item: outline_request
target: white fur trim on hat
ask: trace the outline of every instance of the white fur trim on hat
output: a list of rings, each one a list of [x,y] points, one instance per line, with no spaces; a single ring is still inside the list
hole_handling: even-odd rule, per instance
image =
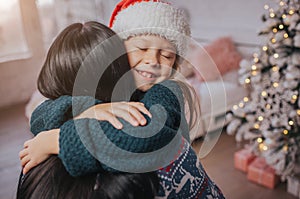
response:
[[[182,11],[174,7],[169,4],[161,2],[150,2],[138,2],[120,11],[113,22],[112,29],[117,32],[119,36],[123,39],[127,39],[131,36],[134,36],[144,34],[152,34],[159,35],[164,38],[168,40],[175,45],[178,54],[182,56],[186,55],[187,46],[187,42],[190,36],[190,27]]]

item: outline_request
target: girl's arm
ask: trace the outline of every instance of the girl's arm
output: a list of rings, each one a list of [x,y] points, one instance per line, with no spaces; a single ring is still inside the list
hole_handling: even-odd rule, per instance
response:
[[[60,150],[59,154],[69,172],[73,175],[81,175],[85,173],[94,172],[101,169],[97,163],[98,162],[95,158],[95,152],[100,153],[106,153],[106,146],[111,142],[118,146],[115,150],[120,148],[124,151],[128,151],[136,153],[144,153],[158,150],[169,143],[178,133],[177,133],[180,123],[186,124],[184,119],[182,110],[183,98],[179,86],[173,82],[169,81],[164,83],[164,85],[156,85],[148,91],[142,101],[147,109],[155,105],[159,105],[156,111],[151,111],[153,118],[151,123],[149,117],[146,118],[150,124],[145,127],[138,127],[141,128],[148,128],[147,131],[129,126],[125,126],[124,130],[122,131],[113,128],[109,123],[88,119],[78,120],[76,126],[76,121],[70,120],[60,127],[60,132],[59,145]],[[153,133],[152,136],[145,138],[140,138],[135,136],[143,134],[148,135],[146,134]],[[93,147],[89,146],[91,143],[102,148],[93,151]],[[113,153],[117,153],[118,149],[114,151],[110,146],[108,150]],[[106,142],[99,144],[104,138],[108,138],[109,142]],[[187,126],[182,124],[184,131],[188,131]],[[135,133],[135,135],[129,135],[125,132],[127,131]],[[166,120],[162,122],[161,120],[165,113]],[[159,127],[156,132],[155,127]],[[178,145],[178,138],[177,142],[173,142]],[[123,121],[122,121],[124,125],[127,124]],[[177,151],[173,147],[173,151]],[[99,131],[104,133],[99,133]]]

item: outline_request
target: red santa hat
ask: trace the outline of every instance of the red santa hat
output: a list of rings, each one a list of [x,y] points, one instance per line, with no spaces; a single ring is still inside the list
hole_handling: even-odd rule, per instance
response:
[[[186,54],[187,46],[187,42],[190,36],[190,27],[188,22],[182,10],[176,8],[168,3],[157,0],[123,0],[118,3],[113,12],[110,20],[109,27],[116,31],[121,38],[126,40],[130,37],[139,35],[148,34],[158,35],[166,39],[176,46],[177,54],[183,56]]]

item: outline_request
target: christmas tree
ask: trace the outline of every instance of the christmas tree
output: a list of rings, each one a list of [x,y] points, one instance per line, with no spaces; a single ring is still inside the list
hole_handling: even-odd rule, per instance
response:
[[[235,134],[237,142],[246,141],[250,141],[247,144],[256,154],[265,158],[267,163],[275,169],[277,173],[284,179],[289,175],[296,173],[299,168],[300,142],[300,104],[299,95],[300,65],[300,0],[283,0],[275,2],[275,6],[264,5],[266,12],[263,16],[264,28],[260,31],[260,35],[266,40],[264,45],[260,48],[259,52],[253,54],[253,60],[242,60],[240,64],[239,77],[239,82],[250,90],[249,95],[245,97],[237,106],[236,104],[227,115],[228,124],[227,129],[227,134]]]

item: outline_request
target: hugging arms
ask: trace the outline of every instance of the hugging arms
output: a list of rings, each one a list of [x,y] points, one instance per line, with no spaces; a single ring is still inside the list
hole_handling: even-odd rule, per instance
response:
[[[40,105],[33,113],[31,121],[31,130],[36,135],[41,132],[49,130],[53,128],[59,128],[59,151],[58,155],[62,160],[67,170],[70,174],[75,176],[98,171],[104,168],[110,171],[114,171],[109,164],[115,165],[113,157],[118,157],[122,159],[119,149],[126,151],[132,152],[131,158],[126,170],[132,171],[155,170],[169,164],[171,160],[178,152],[181,141],[181,136],[179,132],[183,132],[186,139],[189,139],[188,134],[189,130],[185,118],[183,106],[184,101],[181,93],[181,89],[175,81],[168,80],[154,86],[146,93],[140,101],[145,104],[145,108],[150,109],[153,119],[144,114],[147,121],[147,126],[135,127],[120,119],[124,126],[122,129],[116,129],[108,122],[88,118],[71,120],[70,114],[75,116],[81,113],[93,103],[87,103],[95,100],[90,97],[73,97],[67,96],[63,96],[55,100],[49,100]],[[153,157],[147,155],[146,162],[135,153],[147,153],[157,151],[170,143],[171,145],[161,154],[165,157],[168,153],[170,158],[166,158],[163,163],[159,162],[163,159],[157,158],[157,153],[153,153]],[[106,164],[99,164],[97,158],[102,157]],[[28,146],[25,150],[31,150],[29,145],[34,144],[33,140],[27,142]],[[33,139],[43,139],[44,132]],[[117,147],[110,147],[112,142]],[[97,104],[102,102],[96,99]],[[88,146],[90,143],[97,146]],[[160,120],[165,117],[165,121]],[[108,138],[109,143],[105,138]]]

